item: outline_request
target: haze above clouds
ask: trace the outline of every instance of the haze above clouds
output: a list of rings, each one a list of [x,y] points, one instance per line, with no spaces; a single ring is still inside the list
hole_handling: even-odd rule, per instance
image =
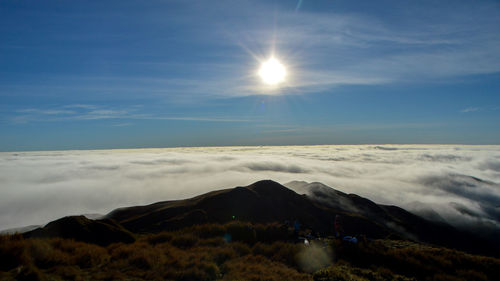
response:
[[[482,224],[499,229],[500,218],[500,146],[408,145],[349,145],[345,146],[224,147],[80,151],[18,152],[0,153],[0,229],[45,223],[66,215],[105,213],[119,207],[145,204],[167,200],[186,198],[213,190],[245,185],[264,179],[272,179],[283,184],[295,180],[323,183],[344,192],[358,194],[379,203],[396,205],[416,211],[433,210],[447,221],[456,225]]]

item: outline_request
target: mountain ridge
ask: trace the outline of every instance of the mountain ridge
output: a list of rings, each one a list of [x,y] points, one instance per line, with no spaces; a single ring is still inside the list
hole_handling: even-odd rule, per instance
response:
[[[100,230],[109,233],[116,231],[125,237],[127,233],[153,233],[175,230],[198,224],[217,223],[226,223],[236,220],[262,224],[271,223],[280,223],[298,221],[303,227],[325,236],[335,234],[334,221],[336,216],[340,215],[345,235],[362,235],[375,239],[390,237],[428,243],[488,255],[497,255],[498,251],[487,242],[460,231],[447,224],[428,221],[397,206],[379,205],[370,200],[354,194],[346,194],[320,183],[287,184],[299,191],[307,191],[308,194],[300,194],[290,188],[270,180],[262,180],[249,185],[213,191],[183,200],[162,201],[147,205],[118,208],[105,215],[102,220],[86,220],[84,225],[100,224]],[[58,236],[54,230],[47,229],[49,223],[46,227],[28,232],[25,236],[30,237]],[[75,228],[75,226],[65,225],[61,221],[60,230],[66,227]],[[76,229],[89,229],[85,226],[77,226]]]

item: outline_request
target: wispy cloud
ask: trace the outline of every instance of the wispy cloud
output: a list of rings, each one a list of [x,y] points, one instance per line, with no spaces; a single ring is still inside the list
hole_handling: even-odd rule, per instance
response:
[[[97,95],[103,92],[113,96],[146,97],[166,99],[170,101],[198,103],[203,100],[222,97],[235,97],[273,93],[288,94],[302,94],[323,92],[342,85],[365,85],[431,81],[438,82],[474,74],[496,73],[500,71],[500,39],[497,31],[500,24],[500,10],[498,3],[478,2],[473,5],[453,5],[447,2],[430,7],[423,4],[406,3],[412,7],[396,9],[404,18],[395,23],[383,14],[342,13],[305,10],[296,11],[291,7],[284,6],[279,8],[265,1],[244,1],[190,2],[181,6],[182,14],[173,14],[165,19],[161,9],[150,11],[150,17],[143,19],[145,23],[160,29],[163,25],[176,24],[187,28],[183,38],[185,44],[196,44],[204,47],[198,49],[197,53],[203,60],[181,60],[156,53],[158,59],[139,59],[123,61],[114,61],[115,65],[134,71],[126,76],[111,77],[109,73],[101,74],[56,75],[43,81],[60,81],[56,84],[47,83],[33,84],[25,92],[33,92],[42,89],[55,95],[67,95],[67,91],[81,91],[91,95]],[[290,74],[285,85],[278,90],[262,86],[256,74],[260,59],[268,57],[273,50],[286,64]],[[18,88],[29,87],[21,83],[9,86]],[[87,106],[75,104],[74,108]],[[158,45],[165,43],[154,41]]]
[[[468,113],[480,111],[482,109],[478,107],[469,107],[467,108],[466,108],[460,111],[460,112],[464,113]]]
[[[457,6],[453,8],[442,6],[433,12],[435,16],[426,18],[424,8],[414,7],[417,12],[409,15],[407,21],[412,24],[393,24],[382,17],[366,16],[359,14],[350,14],[284,11],[277,11],[266,4],[258,4],[243,1],[238,3],[238,7],[231,6],[231,13],[245,15],[248,9],[258,10],[253,18],[243,17],[241,21],[231,22],[231,26],[224,26],[224,22],[214,21],[215,38],[225,38],[226,45],[237,44],[243,52],[258,59],[267,58],[273,49],[289,68],[289,76],[286,83],[278,90],[282,94],[305,94],[325,91],[341,85],[365,85],[445,80],[467,75],[500,72],[500,40],[496,31],[500,23],[500,10],[498,5],[483,3],[470,7]],[[234,64],[226,63],[226,67],[233,69],[231,73],[217,76],[219,91],[210,87],[208,92],[231,96],[259,94],[265,94],[273,90],[261,85],[247,65],[235,60]],[[206,7],[206,17],[210,18],[221,13],[219,5],[217,11]],[[214,81],[204,80],[209,85]]]
[[[41,109],[32,108],[16,110],[14,116],[10,118],[10,122],[17,123],[40,122],[84,121],[87,120],[103,120],[107,119],[126,120],[161,120],[184,121],[213,122],[251,122],[251,119],[223,117],[213,116],[169,116],[140,112],[138,107],[116,109],[110,108],[106,108],[96,105],[64,105],[59,108]],[[66,110],[63,108],[73,108],[76,110]],[[122,124],[131,124],[129,123],[119,123]]]
[[[158,116],[156,117],[143,117],[146,119],[167,120],[191,121],[212,122],[250,122],[255,121],[250,119],[229,118],[221,118],[201,117],[166,117]]]
[[[484,4],[468,8],[456,7],[452,9],[444,8],[435,11],[436,17],[420,17],[418,12],[409,16],[408,20],[412,25],[402,25],[392,24],[383,18],[369,17],[360,15],[305,12],[299,13],[282,13],[277,15],[279,22],[276,26],[271,36],[264,25],[240,31],[250,33],[258,38],[276,38],[276,51],[297,66],[299,72],[293,83],[304,84],[303,92],[316,91],[315,87],[322,86],[330,87],[343,84],[373,84],[403,82],[418,82],[481,73],[492,73],[500,71],[500,54],[498,50],[500,43],[496,30],[500,22],[498,5]],[[300,72],[312,74],[302,76]]]
[[[62,108],[74,108],[89,109],[89,110],[93,109],[97,109],[98,107],[97,105],[85,104],[70,104],[62,106]]]
[[[132,123],[116,123],[118,124],[114,124],[113,126],[118,127],[126,127],[131,126],[134,124]]]
[[[469,107],[465,108],[460,111],[461,113],[465,113],[482,112],[492,112],[500,110],[500,107],[496,106],[483,106],[479,107],[479,106],[477,107]]]
[[[43,110],[39,109],[29,108],[30,109],[25,109],[17,110],[18,113],[25,114],[31,114],[50,115],[61,115],[74,114],[77,112],[70,110],[56,110],[58,109],[52,110]]]

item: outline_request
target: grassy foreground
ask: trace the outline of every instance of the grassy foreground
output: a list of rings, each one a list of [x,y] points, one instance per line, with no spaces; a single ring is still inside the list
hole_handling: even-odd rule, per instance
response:
[[[334,239],[325,239],[306,245],[293,241],[290,231],[277,224],[260,225],[238,222],[222,225],[213,224],[189,227],[179,231],[137,235],[135,242],[127,244],[115,243],[105,247],[61,238],[25,239],[20,235],[0,235],[0,280],[319,280],[323,281],[334,280],[493,280],[500,275],[500,259],[476,256],[453,250],[433,247],[412,242],[392,240],[381,240],[369,241],[361,237],[357,245],[347,244]]]

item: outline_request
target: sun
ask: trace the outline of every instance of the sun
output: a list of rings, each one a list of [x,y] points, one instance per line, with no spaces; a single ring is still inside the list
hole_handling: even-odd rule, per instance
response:
[[[275,58],[271,56],[271,58],[261,64],[258,74],[261,78],[264,83],[271,85],[276,85],[284,81],[286,76],[286,70],[283,64]]]

